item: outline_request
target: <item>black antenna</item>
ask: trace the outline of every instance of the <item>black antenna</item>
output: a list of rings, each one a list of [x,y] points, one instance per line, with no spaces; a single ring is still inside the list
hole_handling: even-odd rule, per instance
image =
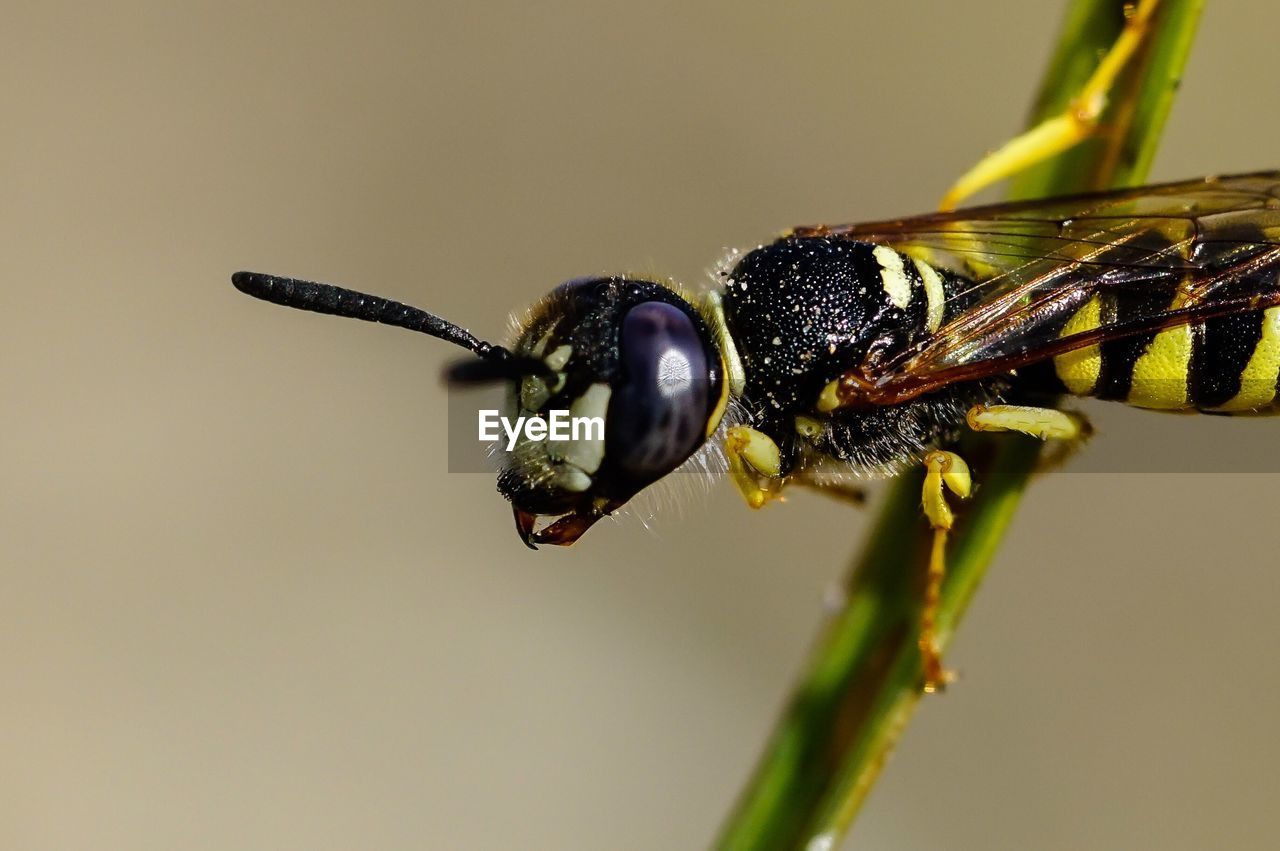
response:
[[[400,327],[434,336],[470,350],[484,358],[503,358],[509,356],[507,350],[480,340],[464,329],[428,312],[394,301],[331,285],[244,271],[232,275],[233,285],[242,292],[268,302],[309,311],[358,319]]]
[[[457,383],[475,383],[505,379],[527,374],[546,374],[551,371],[541,360],[516,356],[505,348],[481,340],[459,326],[426,311],[394,301],[337,286],[253,272],[240,271],[231,276],[236,289],[258,299],[293,308],[391,325],[426,334],[468,349],[484,360],[471,369],[456,364],[448,373],[449,381]]]

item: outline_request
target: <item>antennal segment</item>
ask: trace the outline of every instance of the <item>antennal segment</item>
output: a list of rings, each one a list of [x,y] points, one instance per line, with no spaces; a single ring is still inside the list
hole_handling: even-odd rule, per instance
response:
[[[253,272],[240,271],[232,275],[232,282],[238,290],[259,299],[281,305],[319,313],[359,319],[399,327],[433,336],[470,350],[485,359],[504,360],[513,357],[505,348],[482,341],[463,328],[431,313],[394,301],[337,286]]]

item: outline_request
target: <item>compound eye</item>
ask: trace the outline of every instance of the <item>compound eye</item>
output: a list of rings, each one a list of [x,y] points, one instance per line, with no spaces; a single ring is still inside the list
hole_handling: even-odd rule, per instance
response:
[[[622,324],[620,346],[622,374],[619,385],[613,388],[607,419],[606,456],[635,479],[651,481],[675,469],[702,444],[711,409],[712,375],[705,344],[691,317],[673,304],[654,301],[641,303],[627,313]]]

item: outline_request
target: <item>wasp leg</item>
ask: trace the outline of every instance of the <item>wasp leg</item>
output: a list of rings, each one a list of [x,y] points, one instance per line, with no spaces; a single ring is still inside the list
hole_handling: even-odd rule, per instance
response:
[[[838,478],[823,477],[821,467],[811,466],[800,469],[789,477],[788,482],[821,492],[825,495],[859,508],[864,507],[867,499],[866,491],[861,487]],[[796,433],[801,439],[811,442],[821,436],[826,427],[821,420],[802,414],[794,418]]]
[[[860,508],[865,507],[868,497],[864,488],[844,482],[834,481],[830,482],[817,480],[805,471],[790,479],[791,484],[809,488],[837,500]]]
[[[933,539],[928,566],[927,579],[921,615],[918,644],[921,655],[924,678],[924,692],[929,693],[942,691],[955,677],[943,667],[936,634],[942,587],[946,572],[945,554],[948,536],[954,521],[954,515],[946,500],[946,489],[963,499],[970,495],[972,482],[968,466],[957,454],[948,451],[934,450],[924,457],[926,472],[923,488],[922,501],[924,512],[933,531]]]
[[[954,210],[961,201],[996,182],[1061,153],[1093,135],[1108,104],[1110,93],[1117,79],[1142,43],[1160,0],[1139,0],[1128,12],[1122,32],[1083,87],[1062,113],[1047,119],[1031,129],[1015,137],[984,157],[956,181],[940,202],[940,210]]]
[[[727,430],[724,446],[731,476],[749,506],[753,508],[760,508],[769,500],[779,496],[781,488],[781,456],[777,444],[766,434],[745,426],[734,426]],[[762,477],[774,481],[762,485]]]
[[[1092,431],[1087,420],[1082,415],[1046,408],[1011,405],[989,405],[977,404],[967,412],[966,418],[969,428],[975,431],[1013,431],[1046,440],[1076,441],[1087,437]]]
[[[984,405],[978,404],[969,410],[966,417],[969,427],[976,431],[1013,431],[1041,439],[1058,441],[1052,450],[1043,453],[1036,471],[1041,473],[1060,467],[1077,451],[1092,434],[1092,426],[1086,418],[1079,414],[1043,408],[1007,405]]]

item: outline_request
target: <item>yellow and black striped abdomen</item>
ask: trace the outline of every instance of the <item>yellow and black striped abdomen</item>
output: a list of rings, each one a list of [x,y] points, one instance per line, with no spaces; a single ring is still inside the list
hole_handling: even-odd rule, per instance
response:
[[[1142,335],[1108,341],[1055,357],[1053,369],[1070,394],[1120,401],[1139,407],[1164,410],[1196,410],[1220,413],[1276,413],[1277,386],[1280,381],[1280,307],[1240,313]],[[1060,332],[1063,337],[1124,321],[1125,315],[1151,311],[1153,298],[1169,305],[1168,295],[1138,296],[1131,292],[1122,298],[1108,292],[1097,295],[1076,311]]]

